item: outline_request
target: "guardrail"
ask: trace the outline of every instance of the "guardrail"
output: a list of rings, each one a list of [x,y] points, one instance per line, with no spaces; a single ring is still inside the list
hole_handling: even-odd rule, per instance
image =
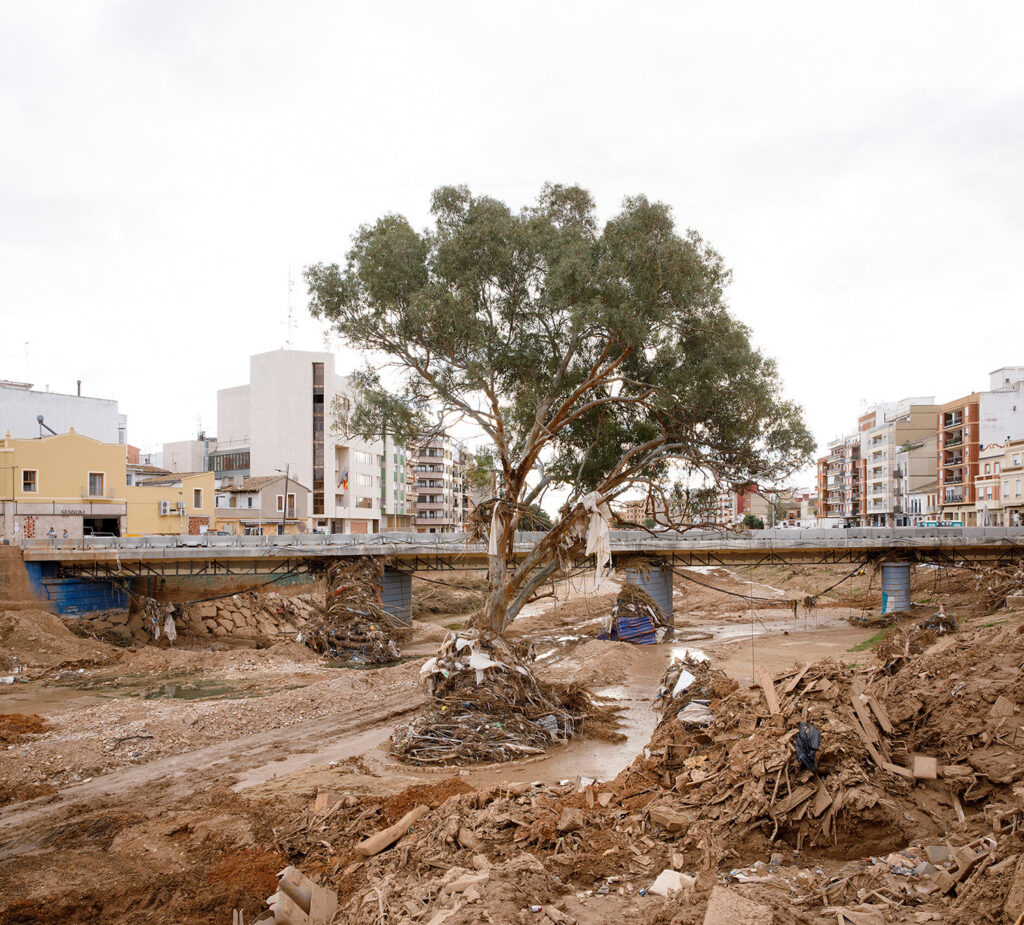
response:
[[[818,540],[822,546],[845,546],[856,540],[875,541],[908,541],[932,538],[997,541],[1001,539],[1012,545],[1024,544],[1023,527],[894,527],[802,528],[785,527],[737,532],[727,529],[698,529],[680,532],[670,531],[653,534],[640,530],[612,530],[611,535],[612,548],[642,545],[650,548],[738,546],[780,542],[790,545],[812,545]],[[154,535],[119,537],[87,537],[74,539],[20,538],[20,548],[38,550],[62,550],[217,549],[244,548],[325,550],[330,548],[415,546],[441,549],[476,545],[467,533],[444,533],[394,532],[375,534],[293,534],[260,536],[238,535]],[[517,532],[515,541],[518,546],[536,543],[546,535],[541,532]]]

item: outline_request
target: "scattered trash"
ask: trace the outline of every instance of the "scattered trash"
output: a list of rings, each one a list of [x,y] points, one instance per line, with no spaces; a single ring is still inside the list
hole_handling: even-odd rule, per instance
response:
[[[325,577],[324,603],[320,614],[312,614],[297,639],[315,652],[337,658],[375,664],[391,662],[401,658],[398,643],[408,632],[406,624],[382,608],[380,593],[384,564],[371,556],[333,561],[328,568]]]
[[[812,772],[817,770],[817,752],[820,747],[821,736],[819,732],[812,724],[801,722],[798,727],[797,735],[793,739],[794,747],[797,757],[801,764]]]
[[[609,639],[646,645],[661,642],[672,628],[661,609],[651,596],[639,586],[629,582],[625,582],[616,600],[611,613],[605,621],[604,632]]]
[[[414,764],[441,764],[504,760],[542,752],[553,743],[579,735],[586,720],[594,733],[611,734],[615,712],[599,703],[582,684],[554,685],[540,682],[531,668],[534,657],[532,646],[510,642],[499,636],[486,636],[474,630],[448,634],[436,657],[430,659],[421,667],[421,678],[431,699],[423,713],[415,719],[394,729],[391,740],[391,753]]]

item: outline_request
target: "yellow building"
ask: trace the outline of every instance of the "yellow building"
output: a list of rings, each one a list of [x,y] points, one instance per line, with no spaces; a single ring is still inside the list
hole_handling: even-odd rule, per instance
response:
[[[103,443],[72,431],[42,438],[5,438],[0,441],[0,535],[11,541],[36,538],[77,539],[85,535],[101,535],[202,533],[211,526],[214,501],[214,473],[177,474],[149,480],[137,486],[127,486],[127,462],[125,445]]]
[[[127,503],[127,531],[128,535],[175,534],[200,534],[212,529],[215,494],[215,476],[212,471],[196,473],[174,473],[145,480],[134,486],[125,488]]]
[[[7,539],[57,537],[79,538],[85,533],[123,534],[126,526],[126,447],[121,444],[105,444],[71,430],[63,434],[38,438],[4,438],[0,443],[0,531]]]

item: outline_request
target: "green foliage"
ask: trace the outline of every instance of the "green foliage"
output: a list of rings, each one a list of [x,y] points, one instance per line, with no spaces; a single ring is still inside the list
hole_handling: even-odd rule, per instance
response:
[[[742,522],[743,525],[751,529],[764,529],[764,524],[763,519],[754,515],[748,513],[743,517]]]
[[[849,648],[849,652],[862,652],[873,648],[884,640],[891,630],[885,629],[865,640]]]
[[[519,523],[518,528],[525,531],[542,532],[550,531],[554,527],[554,523],[550,515],[537,504],[532,504],[528,511],[522,514]]]
[[[599,229],[590,193],[578,187],[547,184],[534,205],[515,211],[493,197],[474,195],[464,186],[441,187],[432,194],[433,226],[419,233],[401,216],[387,215],[358,230],[344,265],[320,264],[306,269],[312,314],[329,323],[350,345],[372,356],[375,370],[386,360],[401,373],[400,382],[386,389],[375,371],[365,372],[346,426],[355,434],[403,433],[468,420],[484,433],[493,450],[491,483],[511,506],[499,509],[504,555],[511,552],[509,528],[516,513],[538,501],[548,484],[567,488],[567,501],[544,554],[551,558],[583,495],[597,489],[606,501],[635,488],[666,487],[681,466],[717,485],[753,480],[766,485],[806,465],[816,447],[796,405],[782,398],[775,363],[750,345],[748,330],[728,312],[723,294],[731,276],[721,257],[694,231],[677,232],[669,206],[638,196],[625,199],[621,212]],[[516,569],[508,580],[522,585],[526,572]]]

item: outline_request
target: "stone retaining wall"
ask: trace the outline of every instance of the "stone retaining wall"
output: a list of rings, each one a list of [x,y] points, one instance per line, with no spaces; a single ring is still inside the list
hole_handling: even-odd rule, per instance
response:
[[[277,594],[240,593],[223,599],[193,604],[170,604],[162,606],[174,608],[175,626],[178,635],[186,637],[204,637],[210,640],[228,637],[239,639],[275,638],[284,635],[293,637],[321,605],[314,594],[288,596]],[[133,608],[133,613],[109,613],[65,619],[68,626],[109,641],[122,644],[145,645],[163,641],[163,625],[159,640],[154,640],[144,613]]]

